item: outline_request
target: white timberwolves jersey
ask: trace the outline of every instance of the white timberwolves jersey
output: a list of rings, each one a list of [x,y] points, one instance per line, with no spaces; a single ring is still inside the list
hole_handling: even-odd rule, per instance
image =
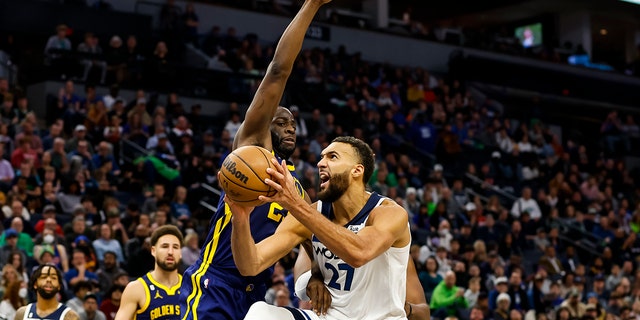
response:
[[[409,251],[410,243],[402,248],[390,248],[379,256],[359,268],[354,268],[335,255],[314,236],[312,238],[314,254],[324,277],[325,283],[332,295],[331,307],[327,313],[327,319],[351,320],[358,319],[406,319],[404,307],[406,292],[406,270],[409,257]],[[376,193],[372,193],[368,201],[354,219],[344,226],[355,233],[364,227],[372,209],[380,205],[383,201],[388,199],[381,196]],[[317,209],[331,220],[333,215],[331,204],[318,201]]]

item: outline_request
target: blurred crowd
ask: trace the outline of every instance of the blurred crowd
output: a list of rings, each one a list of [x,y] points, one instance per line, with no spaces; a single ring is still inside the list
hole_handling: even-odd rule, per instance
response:
[[[364,61],[341,50],[305,49],[297,58],[285,99],[297,121],[297,149],[291,159],[307,192],[314,200],[319,181],[315,165],[322,149],[336,136],[351,135],[367,141],[376,153],[376,169],[369,183],[371,190],[392,198],[408,210],[414,243],[411,252],[434,319],[640,319],[640,272],[637,257],[640,250],[640,181],[623,160],[639,146],[640,130],[632,114],[620,115],[613,109],[602,122],[599,141],[580,141],[564,138],[550,124],[534,118],[518,119],[506,117],[510,106],[503,109],[471,92],[462,79],[434,75],[420,68],[391,66]],[[0,240],[0,315],[10,319],[17,308],[34,298],[25,289],[31,269],[43,263],[54,263],[65,272],[65,290],[60,298],[82,315],[103,312],[107,319],[113,319],[125,284],[154,268],[148,236],[157,226],[177,224],[186,236],[182,264],[193,265],[199,254],[199,242],[206,234],[208,211],[200,202],[217,186],[216,171],[229,151],[247,105],[232,102],[214,117],[202,116],[202,105],[184,106],[179,95],[172,91],[171,60],[163,60],[175,47],[171,39],[190,39],[180,36],[159,42],[151,56],[136,48],[137,38],[110,35],[109,51],[100,49],[97,35],[88,32],[83,43],[73,45],[67,37],[68,27],[60,24],[45,46],[48,68],[69,78],[49,101],[45,115],[33,113],[24,91],[0,78],[0,204],[4,215]],[[215,29],[197,45],[235,73],[256,76],[230,82],[228,89],[253,94],[275,48],[251,35],[239,37],[231,27],[224,36]],[[298,305],[292,289],[291,269],[297,253],[293,252],[277,264],[266,301],[279,305]],[[134,85],[142,79],[152,79],[151,91],[137,90],[134,97],[120,95],[120,85]],[[98,95],[94,83],[102,83],[110,87],[108,95]],[[185,26],[193,26],[198,19],[186,9]],[[76,82],[84,82],[84,92],[76,91]],[[60,55],[65,51],[82,53],[74,56]],[[168,92],[167,99],[159,99],[159,92]],[[169,21],[177,16],[168,12]]]

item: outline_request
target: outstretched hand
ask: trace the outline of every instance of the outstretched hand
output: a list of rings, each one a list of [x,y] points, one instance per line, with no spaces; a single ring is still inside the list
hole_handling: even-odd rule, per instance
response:
[[[264,202],[276,202],[285,208],[289,210],[295,206],[300,201],[304,202],[300,196],[299,191],[297,188],[293,177],[289,171],[284,160],[280,163],[274,158],[270,161],[274,164],[274,168],[267,168],[267,173],[272,177],[265,179],[265,183],[267,184],[276,190],[276,194],[270,197],[260,196],[258,199]]]

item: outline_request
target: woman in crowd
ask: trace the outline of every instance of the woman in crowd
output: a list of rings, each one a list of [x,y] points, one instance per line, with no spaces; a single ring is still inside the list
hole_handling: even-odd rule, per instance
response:
[[[26,298],[28,292],[26,283],[19,281],[11,281],[6,287],[6,291],[4,295],[3,299],[0,303],[0,318],[9,320],[10,319],[14,319],[16,311],[21,307],[27,304]]]
[[[428,298],[435,288],[444,278],[438,273],[439,265],[435,257],[429,256],[425,262],[425,271],[420,272],[419,277],[420,281],[426,294]]]

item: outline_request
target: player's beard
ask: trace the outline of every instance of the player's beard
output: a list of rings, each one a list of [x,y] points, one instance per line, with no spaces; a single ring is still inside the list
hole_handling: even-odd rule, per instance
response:
[[[174,264],[173,265],[169,265],[165,262],[167,261],[161,261],[157,260],[156,262],[157,264],[162,270],[170,272],[175,271],[178,267],[180,263],[180,261],[178,260],[174,260]]]
[[[273,130],[271,130],[271,135],[272,147],[275,153],[283,159],[288,160],[295,151],[295,146],[291,147],[289,147],[283,144],[279,135]]]
[[[38,293],[42,298],[47,300],[50,299],[54,298],[58,293],[59,292],[59,288],[54,288],[49,292],[45,291],[44,288],[40,288],[41,287],[37,288],[37,290]]]
[[[332,175],[329,181],[329,186],[323,190],[318,192],[318,199],[324,202],[335,202],[345,193],[349,186],[349,171],[343,173]]]

